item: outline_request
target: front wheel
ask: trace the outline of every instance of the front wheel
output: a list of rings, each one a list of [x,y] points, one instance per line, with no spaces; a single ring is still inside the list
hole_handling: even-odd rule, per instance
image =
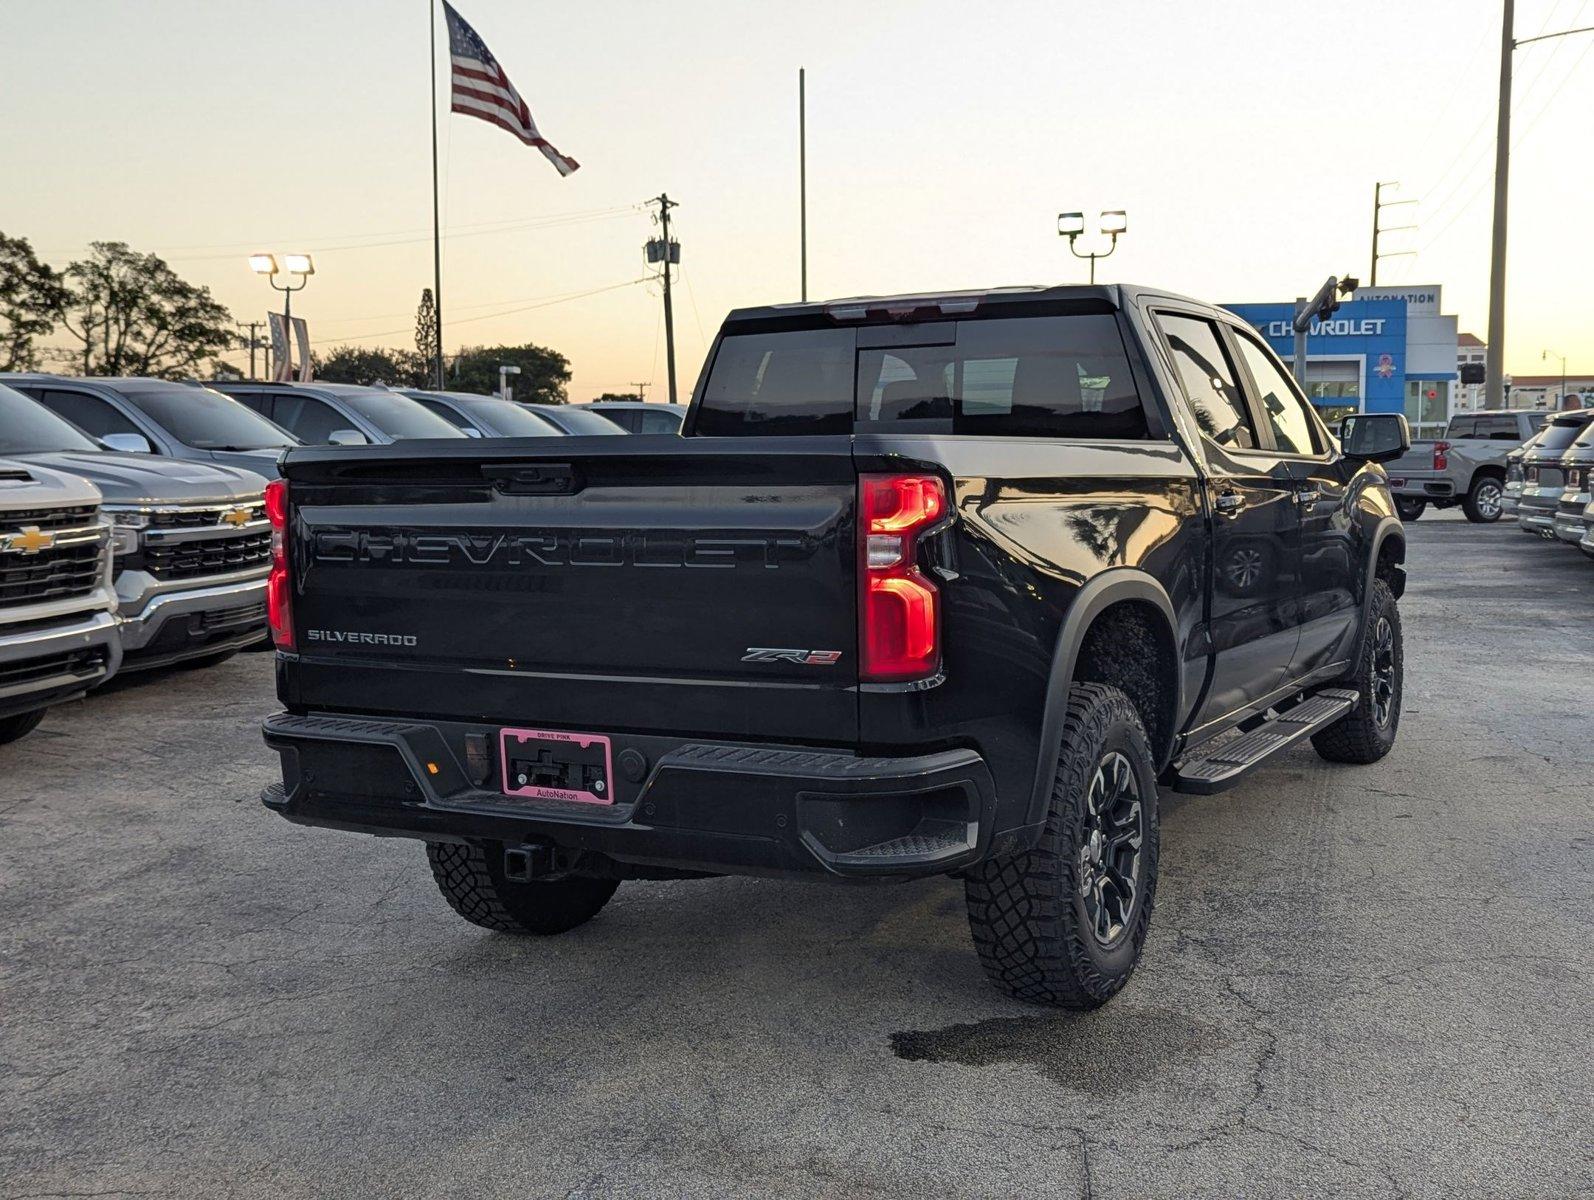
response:
[[[45,708],[6,717],[0,717],[0,745],[16,741],[32,731],[41,723],[45,715]]]
[[[600,911],[616,891],[619,881],[576,876],[526,882],[509,881],[503,874],[503,843],[466,844],[427,842],[427,855],[436,884],[449,905],[469,922],[497,932],[538,935],[560,934],[587,922]]]
[[[1500,478],[1490,475],[1478,477],[1463,502],[1463,510],[1468,521],[1474,523],[1493,523],[1499,520],[1503,512],[1504,485]]]
[[[1327,761],[1360,764],[1376,763],[1393,747],[1398,730],[1403,692],[1403,654],[1400,618],[1394,595],[1383,580],[1375,578],[1367,626],[1364,631],[1355,669],[1343,682],[1359,691],[1359,700],[1347,715],[1313,736],[1311,741],[1318,754]]]
[[[1396,510],[1402,521],[1409,522],[1418,520],[1423,514],[1428,506],[1426,500],[1420,498],[1396,496],[1395,501]]]
[[[1040,841],[1033,850],[990,860],[972,869],[966,879],[966,901],[972,936],[985,972],[996,987],[1017,999],[1073,1009],[1094,1009],[1107,1001],[1126,984],[1138,962],[1152,911],[1157,875],[1159,828],[1155,763],[1137,710],[1121,690],[1097,683],[1071,687],[1050,803]]]

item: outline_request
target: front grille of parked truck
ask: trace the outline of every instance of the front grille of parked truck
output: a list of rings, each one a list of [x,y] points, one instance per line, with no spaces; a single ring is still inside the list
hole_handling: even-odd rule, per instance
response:
[[[270,560],[270,528],[261,498],[251,498],[233,503],[161,507],[108,507],[116,527],[116,549],[118,569],[142,569],[160,581],[177,581],[227,575],[266,567]]]
[[[30,510],[0,514],[0,608],[10,608],[90,594],[103,580],[103,556],[107,535],[93,506]]]

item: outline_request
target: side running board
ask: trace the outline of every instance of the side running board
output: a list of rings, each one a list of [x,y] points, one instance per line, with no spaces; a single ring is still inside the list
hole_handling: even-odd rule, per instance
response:
[[[1197,794],[1213,794],[1234,786],[1258,765],[1340,719],[1358,702],[1359,692],[1349,689],[1324,689],[1282,710],[1243,734],[1196,749],[1190,756],[1178,761],[1172,769],[1172,785],[1175,791]]]

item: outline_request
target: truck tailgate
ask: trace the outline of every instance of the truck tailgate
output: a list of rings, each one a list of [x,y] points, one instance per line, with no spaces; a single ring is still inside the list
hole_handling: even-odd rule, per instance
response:
[[[855,478],[849,438],[744,438],[686,443],[673,436],[402,444],[389,447],[296,449],[288,457],[292,617],[300,665],[288,704],[323,711],[397,712],[591,732],[617,730],[854,742],[857,736]]]

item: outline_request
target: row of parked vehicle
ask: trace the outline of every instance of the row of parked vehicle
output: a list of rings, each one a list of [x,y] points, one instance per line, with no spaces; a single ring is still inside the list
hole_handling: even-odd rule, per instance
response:
[[[1409,453],[1387,467],[1400,516],[1407,522],[1418,519],[1429,505],[1442,508],[1460,505],[1470,521],[1485,523],[1514,518],[1525,533],[1572,544],[1594,559],[1594,409],[1556,413],[1533,410],[1463,414],[1452,418],[1442,439],[1414,442]]]
[[[263,493],[284,448],[300,444],[382,445],[408,439],[614,435],[679,432],[681,410],[658,404],[538,405],[457,392],[241,381],[205,385],[136,378],[76,378],[39,374],[0,374],[0,743],[14,741],[38,726],[49,706],[80,697],[122,670],[222,660],[243,649],[269,649],[265,592],[271,557],[271,531]]]

